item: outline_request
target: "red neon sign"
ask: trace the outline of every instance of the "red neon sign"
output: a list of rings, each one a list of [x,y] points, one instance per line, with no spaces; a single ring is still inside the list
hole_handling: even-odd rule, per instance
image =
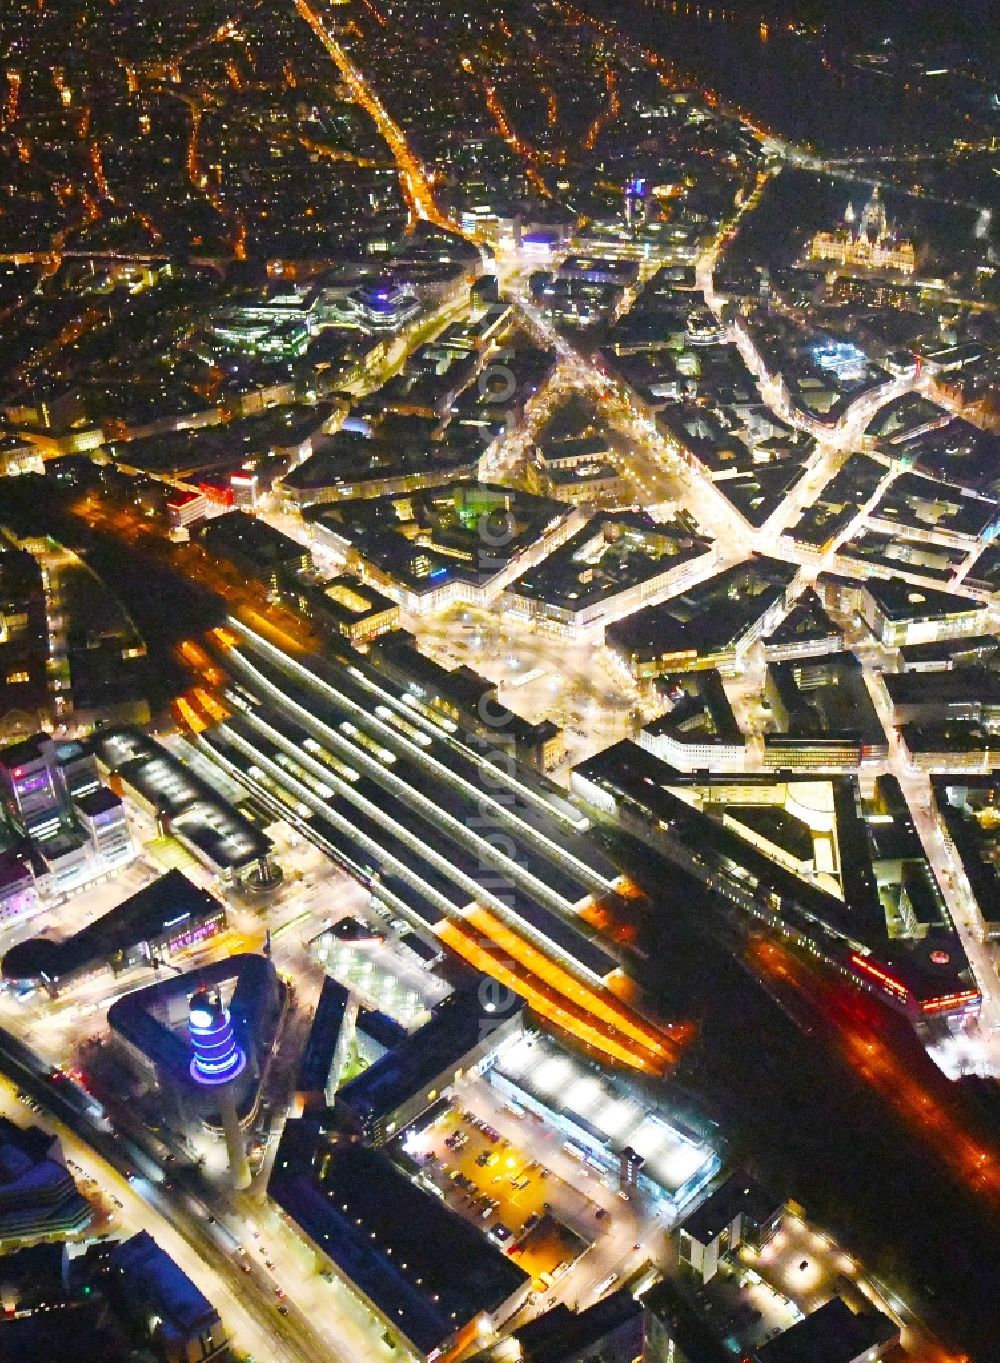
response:
[[[851,953],[850,960],[855,967],[875,980],[886,990],[901,999],[907,999],[910,995],[910,991],[901,981],[870,961],[856,953]]]
[[[968,990],[923,1001],[921,1006],[924,1013],[940,1012],[969,1005],[981,1001],[981,996],[977,990]]]

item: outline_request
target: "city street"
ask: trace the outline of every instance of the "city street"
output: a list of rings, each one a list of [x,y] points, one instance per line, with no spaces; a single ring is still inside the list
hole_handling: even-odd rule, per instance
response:
[[[130,1181],[72,1132],[43,1112],[29,1112],[16,1098],[13,1085],[5,1080],[0,1081],[0,1111],[19,1125],[35,1124],[60,1138],[66,1158],[77,1166],[73,1171],[85,1189],[104,1200],[111,1199],[114,1209],[108,1230],[121,1238],[146,1229],[217,1308],[239,1351],[257,1358],[285,1358],[305,1363],[314,1358],[308,1339],[297,1339],[275,1310],[258,1275],[243,1275],[225,1244],[222,1252],[201,1212],[188,1210],[179,1198],[170,1198],[141,1175]]]

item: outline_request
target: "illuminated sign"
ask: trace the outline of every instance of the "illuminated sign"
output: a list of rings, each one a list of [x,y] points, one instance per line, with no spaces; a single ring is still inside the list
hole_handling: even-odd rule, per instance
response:
[[[923,1001],[921,1006],[923,1013],[941,1013],[970,1007],[981,1003],[981,996],[977,990],[967,990]]]
[[[242,1050],[237,1046],[229,1014],[218,999],[213,1001],[205,990],[200,990],[192,999],[189,1013],[188,1026],[193,1052],[189,1068],[191,1076],[197,1083],[205,1085],[222,1085],[237,1077],[245,1067],[246,1057]]]
[[[857,969],[871,978],[893,997],[905,1001],[910,998],[910,991],[902,982],[877,965],[856,953],[852,953],[850,957],[851,964]]]

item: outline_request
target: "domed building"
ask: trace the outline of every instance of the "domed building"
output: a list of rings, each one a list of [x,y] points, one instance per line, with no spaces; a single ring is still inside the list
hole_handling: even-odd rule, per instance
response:
[[[913,242],[899,236],[890,224],[879,188],[876,184],[858,222],[853,205],[849,203],[842,225],[833,232],[817,232],[809,245],[808,260],[816,262],[828,261],[841,266],[864,269],[892,271],[910,276],[916,270],[916,252]]]

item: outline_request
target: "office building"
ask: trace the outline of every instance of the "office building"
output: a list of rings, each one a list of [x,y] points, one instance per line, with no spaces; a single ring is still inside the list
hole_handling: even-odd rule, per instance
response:
[[[724,1257],[744,1244],[758,1249],[776,1229],[785,1207],[744,1174],[734,1174],[727,1178],[692,1214],[685,1218],[677,1230],[679,1263],[703,1283],[714,1277]]]
[[[117,975],[137,965],[149,965],[154,958],[167,957],[221,932],[227,924],[224,904],[188,880],[181,872],[173,869],[79,931],[59,941],[44,937],[31,938],[11,948],[2,959],[3,978],[43,985],[54,993],[77,980],[107,968]]]
[[[667,673],[713,667],[728,673],[756,640],[770,633],[785,613],[789,590],[796,576],[795,566],[758,555],[699,583],[660,604],[651,605],[608,625],[605,642],[635,679],[654,678]]]
[[[524,1000],[483,978],[480,988],[454,992],[434,1008],[430,1020],[338,1091],[335,1102],[336,1117],[349,1129],[360,1131],[375,1145],[381,1145],[420,1116],[462,1077],[493,1056],[505,1040],[519,1033],[523,1025]]]
[[[900,579],[881,579],[872,577],[858,587],[864,617],[881,643],[891,648],[930,643],[980,634],[987,619],[986,602],[928,588],[917,589]]]
[[[37,734],[0,750],[0,789],[15,838],[6,855],[12,894],[26,907],[12,863],[17,860],[33,879],[37,899],[57,901],[92,882],[122,869],[135,855],[123,801],[113,790],[100,784],[93,761],[78,743],[57,743],[46,734]]]
[[[209,552],[229,562],[240,571],[277,593],[286,575],[309,568],[312,557],[305,547],[268,524],[241,511],[231,511],[210,521],[200,533],[201,542]]]
[[[396,602],[352,574],[341,574],[324,581],[314,572],[287,578],[282,595],[312,621],[324,637],[345,639],[354,646],[364,646],[379,636],[399,628],[400,607]]]
[[[747,756],[746,739],[737,722],[723,685],[718,669],[712,668],[688,673],[667,674],[657,679],[657,690],[669,699],[669,710],[643,727],[635,739],[639,745],[670,765],[686,771],[708,768],[714,771],[744,769]]]
[[[30,832],[43,824],[59,811],[65,799],[65,792],[60,775],[54,741],[45,734],[39,733],[0,750],[0,784],[9,813]]]
[[[864,763],[884,762],[888,755],[888,740],[868,691],[860,661],[854,653],[839,650],[826,655],[767,663],[765,678],[765,695],[778,731],[765,736],[765,765],[777,769],[856,769]]]
[[[923,1032],[941,1022],[957,1029],[978,1013],[981,997],[960,938],[950,920],[937,879],[917,837],[898,783],[891,777],[878,778],[871,800],[862,799],[855,776],[786,772],[737,774],[678,771],[636,744],[623,741],[574,768],[571,787],[585,801],[645,843],[694,884],[708,885],[720,911],[769,927],[829,961],[855,985],[879,995]]]
[[[637,176],[630,179],[625,186],[624,197],[624,219],[626,227],[631,231],[641,230],[649,221],[652,200],[650,183],[646,177]]]
[[[267,1190],[288,1223],[313,1251],[318,1266],[336,1275],[376,1316],[389,1343],[403,1346],[422,1363],[468,1348],[480,1330],[498,1327],[525,1303],[532,1279],[497,1247],[485,1233],[411,1179],[385,1152],[362,1144],[340,1142],[323,1117],[306,1117],[286,1122]]]
[[[562,1302],[513,1332],[523,1363],[633,1363],[642,1353],[644,1330],[643,1307],[624,1286],[585,1309],[575,1311]]]
[[[110,864],[121,860],[131,855],[132,849],[124,803],[109,787],[101,786],[96,790],[82,796],[74,802],[78,820],[86,833],[97,856]]]
[[[724,1344],[717,1329],[710,1324],[703,1312],[677,1282],[665,1277],[643,1296],[645,1334],[642,1363],[732,1363],[733,1354]]]
[[[246,1154],[247,1133],[258,1119],[262,1084],[284,1014],[285,990],[269,958],[244,952],[177,975],[169,975],[152,985],[127,993],[109,1008],[108,1023],[116,1051],[142,1086],[156,1093],[156,1101],[166,1117],[184,1130],[199,1126],[225,1141],[234,1188],[246,1187],[250,1177]]]
[[[356,1033],[358,1003],[348,990],[330,976],[325,976],[297,1073],[293,1115],[298,1116],[332,1106],[339,1085],[343,1064]]]
[[[4,549],[0,551],[0,716],[21,717],[25,727],[34,728],[41,718],[49,713],[51,705],[47,668],[50,654],[45,585],[41,567],[32,555],[24,550]]]
[[[943,823],[945,843],[959,862],[972,894],[982,935],[991,942],[1000,938],[1000,820],[996,815],[1000,802],[1000,774],[963,775],[957,777],[938,775],[931,777],[932,795]]]
[[[39,893],[34,875],[29,862],[10,851],[0,852],[0,923],[8,923],[28,916],[37,910],[39,903]]]
[[[900,1345],[901,1327],[883,1313],[875,1311],[855,1312],[839,1297],[835,1296],[827,1303],[752,1353],[751,1363],[873,1363],[889,1354]]]
[[[37,1127],[20,1128],[4,1117],[0,1117],[0,1245],[3,1249],[44,1240],[59,1240],[82,1231],[92,1220],[92,1208],[79,1192],[66,1166],[60,1141]]]
[[[447,1097],[456,1081],[490,1065],[498,1052],[522,1028],[524,1001],[486,977],[447,997],[433,1009],[430,1020],[410,1035],[377,1014],[360,1015],[341,986],[326,982],[297,1083],[306,1116],[287,1121],[272,1170],[268,1192],[297,1231],[384,1322],[390,1336],[400,1335],[417,1357],[428,1360],[472,1340],[477,1327],[506,1319],[525,1300],[531,1280],[476,1226],[462,1218],[394,1163],[398,1140],[412,1123]],[[356,1077],[337,1089],[338,1055],[348,1034],[371,1063]]]
[[[135,1343],[123,1320],[117,1316],[95,1280],[105,1272],[93,1248],[81,1255],[70,1255],[66,1242],[51,1241],[3,1253],[0,1324],[0,1358],[11,1363],[43,1360],[47,1363],[129,1363],[135,1356]]]
[[[176,1263],[145,1230],[118,1244],[110,1252],[104,1289],[121,1313],[135,1324],[148,1341],[160,1363],[208,1363],[225,1355],[228,1339],[217,1310]]]

